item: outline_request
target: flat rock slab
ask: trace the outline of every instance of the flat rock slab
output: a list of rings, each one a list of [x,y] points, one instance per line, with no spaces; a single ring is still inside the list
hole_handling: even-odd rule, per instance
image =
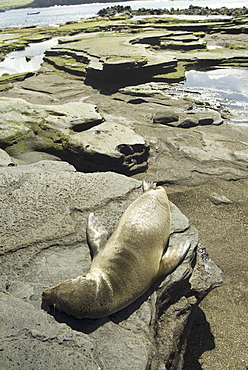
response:
[[[77,101],[90,95],[93,93],[93,89],[83,84],[81,79],[71,75],[60,73],[53,73],[45,68],[41,68],[42,73],[36,75],[16,84],[12,89],[5,92],[5,96],[22,98],[34,104],[60,104],[73,101]]]
[[[64,370],[72,367],[88,369],[106,369],[114,368],[118,365],[118,369],[135,369],[139,370],[164,368],[173,359],[172,369],[181,369],[186,337],[185,324],[189,326],[193,316],[193,308],[197,303],[197,297],[203,298],[210,290],[221,283],[220,271],[198,245],[197,231],[189,225],[187,217],[183,215],[176,206],[172,205],[172,232],[169,247],[173,248],[181,242],[191,241],[190,251],[182,264],[170,275],[164,281],[157,292],[153,290],[125,309],[109,317],[97,320],[78,320],[56,311],[53,316],[41,309],[41,294],[44,288],[55,284],[62,280],[86,273],[90,265],[90,254],[86,244],[85,227],[89,212],[94,211],[108,229],[112,231],[121,215],[130,203],[142,193],[141,182],[115,173],[105,173],[85,174],[76,172],[66,164],[55,162],[59,171],[49,171],[47,166],[33,165],[0,168],[1,228],[1,264],[2,268],[0,305],[1,309],[1,368],[20,367],[27,369],[51,367]],[[173,322],[173,345],[159,356],[154,334],[158,313],[165,315],[169,307],[168,325]]]

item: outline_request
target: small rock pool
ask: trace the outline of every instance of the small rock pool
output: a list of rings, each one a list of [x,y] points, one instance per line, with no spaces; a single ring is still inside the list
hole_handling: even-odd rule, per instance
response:
[[[36,43],[32,43],[24,49],[18,51],[14,51],[10,53],[5,57],[4,61],[0,62],[0,77],[5,73],[12,74],[26,72],[32,72],[38,70],[43,60],[45,50],[47,50],[54,46],[58,43],[58,38],[54,38],[45,41]]]

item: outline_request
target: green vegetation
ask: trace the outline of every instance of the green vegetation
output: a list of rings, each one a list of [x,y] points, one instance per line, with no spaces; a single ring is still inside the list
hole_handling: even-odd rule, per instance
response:
[[[80,63],[75,60],[74,58],[67,55],[62,55],[64,56],[53,56],[45,57],[44,60],[46,62],[53,65],[54,66],[58,69],[60,69],[75,75],[81,75],[85,76],[86,72],[85,70],[86,66],[84,63]]]
[[[33,75],[35,73],[29,72],[24,72],[22,73],[18,73],[10,75],[8,74],[3,74],[0,78],[0,86],[3,82],[3,84],[8,84],[15,81],[22,81],[27,77],[29,77]]]
[[[57,130],[47,127],[44,120],[39,121],[41,122],[35,123],[31,123],[26,126],[22,124],[8,122],[8,128],[5,132],[4,130],[0,131],[0,142],[1,146],[7,151],[9,155],[13,156],[17,156],[25,152],[29,149],[44,151],[52,154],[59,155],[63,152],[66,145],[67,140],[67,136]],[[6,132],[9,134],[7,136]]]
[[[0,85],[0,92],[6,91],[12,88],[12,85],[10,84],[3,84],[5,85]]]
[[[18,123],[14,121],[8,120],[6,120],[4,125],[0,129],[0,144],[1,148],[5,149],[14,146],[19,143],[24,142],[31,138],[33,135],[32,131],[25,125],[22,123]]]
[[[236,42],[238,43],[233,43],[229,44],[229,48],[233,50],[246,49],[248,48],[248,47],[247,43],[243,42],[238,42],[240,43]]]
[[[17,156],[21,154],[26,152],[28,148],[27,142],[23,141],[25,140],[20,140],[20,141],[14,144],[13,145],[6,148],[6,152],[11,156]]]
[[[24,6],[32,2],[29,0],[0,0],[0,10],[6,10]]]
[[[68,136],[55,129],[52,129],[47,126],[44,120],[42,120],[36,124],[32,124],[31,127],[33,131],[36,136],[36,138],[33,142],[33,148],[36,150],[40,151],[44,151],[48,153],[56,155],[60,155],[63,152],[67,142]]]
[[[169,82],[167,83],[178,82],[183,81],[185,78],[185,72],[184,63],[178,62],[178,64],[174,71],[168,73],[162,74],[157,75],[153,76],[153,80],[159,82]]]

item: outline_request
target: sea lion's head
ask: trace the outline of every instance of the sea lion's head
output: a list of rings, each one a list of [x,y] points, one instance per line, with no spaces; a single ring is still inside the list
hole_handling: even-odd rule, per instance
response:
[[[76,279],[68,279],[61,283],[52,287],[50,287],[44,290],[42,294],[42,298],[43,304],[47,305],[48,306],[52,306],[58,310],[59,311],[63,311],[69,313],[73,296],[75,291],[75,285],[72,281]]]
[[[64,312],[77,318],[93,318],[97,317],[99,311],[102,303],[101,297],[97,294],[97,281],[93,279],[88,279],[84,276],[80,276],[74,279],[69,279],[64,281],[59,284],[49,288],[45,289],[42,294],[43,307],[51,306],[61,312]]]

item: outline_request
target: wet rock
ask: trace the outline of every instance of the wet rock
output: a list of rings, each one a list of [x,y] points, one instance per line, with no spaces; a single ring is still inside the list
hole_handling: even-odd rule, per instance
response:
[[[145,59],[140,61],[139,59],[126,59],[119,57],[120,59],[115,61],[107,60],[102,63],[102,65],[97,65],[97,67],[92,66],[88,68],[87,73],[87,81],[94,85],[94,81],[107,81],[110,83],[116,83],[121,86],[124,86],[128,83],[133,83],[133,84],[151,81],[153,77],[159,74],[165,74],[169,73],[175,69],[176,62],[171,60],[158,62],[158,59],[153,60]]]
[[[25,58],[27,62],[32,61],[30,60],[34,57],[30,55],[29,56],[28,54]]]
[[[193,110],[184,112],[179,114],[180,119],[179,120],[178,127],[187,128],[196,126],[201,125],[199,126],[210,125],[215,125],[217,126],[223,123],[223,120],[220,113],[219,112],[212,109],[195,109]]]
[[[223,120],[220,113],[216,111],[209,109],[197,109],[188,111],[180,112],[178,107],[178,112],[173,111],[175,110],[167,109],[163,111],[158,112],[153,115],[153,123],[157,123],[164,124],[169,126],[187,128],[196,126],[201,125],[199,126],[210,125],[219,125],[223,123]]]
[[[185,118],[178,126],[178,127],[187,128],[197,126],[199,122],[195,117],[190,117],[192,116]]]
[[[97,127],[84,132],[72,135],[69,137],[66,148],[68,156],[74,165],[79,169],[86,172],[111,170],[120,173],[131,174],[144,171],[146,170],[147,166],[148,153],[149,149],[145,141],[142,136],[138,135],[130,128],[119,124],[105,122]]]
[[[159,112],[154,115],[153,118],[153,123],[158,124],[156,123],[163,124],[169,124],[173,122],[177,122],[179,118],[178,114],[171,110],[164,110],[163,112]]]
[[[177,65],[177,61],[171,56],[164,58],[147,52],[146,47],[136,44],[133,36],[121,34],[117,32],[114,38],[112,33],[105,32],[100,38],[95,34],[84,35],[69,38],[46,53],[45,61],[55,66],[56,68],[64,70],[70,73],[85,76],[87,83],[93,86],[105,86],[106,83],[111,84],[115,84],[118,86],[125,86],[128,80],[131,84],[151,81],[153,76],[160,74],[166,74],[171,72]],[[82,58],[78,57],[79,54]]]
[[[197,303],[212,289],[221,283],[221,274],[219,269],[203,252],[198,243],[197,231],[189,225],[187,218],[173,204],[171,210],[173,227],[169,247],[174,249],[180,242],[191,241],[191,246],[189,252],[183,263],[157,287],[153,289],[125,309],[103,319],[92,320],[86,319],[79,320],[54,310],[50,315],[41,309],[41,293],[45,287],[53,285],[62,280],[86,273],[90,265],[90,254],[86,244],[85,227],[87,217],[90,211],[94,211],[108,229],[112,231],[121,215],[128,205],[142,193],[139,181],[114,173],[102,173],[86,174],[62,170],[46,172],[38,165],[24,165],[19,173],[14,167],[7,167],[0,171],[2,232],[1,263],[2,268],[0,306],[1,304],[1,367],[5,368],[21,366],[27,368],[50,366],[56,369],[67,369],[74,366],[86,369],[113,368],[118,364],[118,369],[134,368],[141,370],[166,367],[182,369],[184,346]],[[155,339],[155,327],[158,328],[158,335],[166,340],[167,345],[158,348]],[[167,336],[163,334],[164,329],[168,331]],[[54,162],[57,167],[61,162]],[[33,172],[35,166],[37,171]]]
[[[213,123],[214,121],[215,120],[211,117],[203,117],[205,118],[200,118],[199,121],[199,125],[208,125]]]
[[[46,62],[52,65],[56,68],[67,72],[77,76],[86,76],[86,67],[89,61],[88,57],[83,53],[78,53],[72,52],[74,51],[68,52],[69,51],[63,49],[59,49],[58,52],[55,47],[53,50],[47,51],[44,58],[44,62]]]
[[[133,44],[147,44],[158,49],[158,48],[165,49],[179,50],[183,50],[188,51],[186,50],[202,49],[206,47],[206,43],[201,40],[201,39],[191,32],[175,31],[174,32],[170,32],[155,34],[140,36],[130,42]]]

